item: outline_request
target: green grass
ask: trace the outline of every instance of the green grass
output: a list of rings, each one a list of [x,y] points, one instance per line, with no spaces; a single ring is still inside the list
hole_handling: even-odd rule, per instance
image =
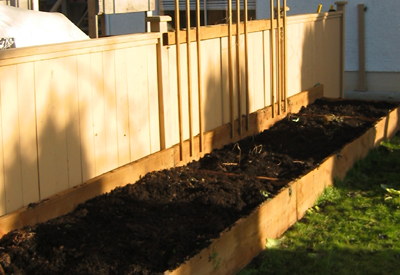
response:
[[[304,218],[291,227],[280,240],[268,240],[267,249],[238,275],[274,274],[290,274],[295,275],[308,274],[400,274],[400,195],[396,193],[400,188],[400,134],[384,143],[378,148],[371,151],[365,159],[356,163],[343,180],[336,181],[333,187],[327,188],[316,202],[314,207],[308,210]]]

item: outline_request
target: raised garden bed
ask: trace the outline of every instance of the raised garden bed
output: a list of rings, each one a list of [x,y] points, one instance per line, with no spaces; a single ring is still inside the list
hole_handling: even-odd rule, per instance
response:
[[[245,265],[264,248],[266,238],[276,238],[301,217],[324,188],[332,183],[332,177],[343,177],[348,168],[378,142],[398,130],[399,104],[383,102],[372,102],[320,99],[298,113],[289,115],[264,132],[228,145],[184,166],[147,174],[134,184],[129,184],[81,204],[70,214],[39,224],[10,232],[0,240],[0,263],[6,274],[119,274],[233,274]]]

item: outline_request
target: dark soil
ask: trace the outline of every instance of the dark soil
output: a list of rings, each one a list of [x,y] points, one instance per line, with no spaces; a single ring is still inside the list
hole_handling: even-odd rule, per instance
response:
[[[215,150],[197,162],[192,162],[186,166],[147,174],[137,182],[92,199],[78,206],[74,212],[41,224],[10,232],[0,240],[0,264],[6,274],[161,274],[176,267],[208,245],[212,239],[218,238],[220,232],[231,226],[240,218],[246,215],[268,198],[273,198],[285,184],[314,168],[327,157],[361,135],[378,120],[399,104],[383,102],[335,101],[321,99],[296,114],[291,114],[261,134],[246,138],[235,144],[230,144],[219,150]]]

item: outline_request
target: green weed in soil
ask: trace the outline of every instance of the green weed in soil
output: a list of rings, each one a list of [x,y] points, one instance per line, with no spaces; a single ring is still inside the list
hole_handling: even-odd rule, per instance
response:
[[[336,181],[333,187],[327,188],[315,203],[314,207],[308,210],[304,218],[291,227],[283,236],[252,261],[239,275],[274,274],[290,274],[295,275],[308,274],[400,274],[400,148],[400,137],[398,133],[394,138],[382,144],[379,148],[372,150],[365,159],[356,163],[343,180]]]

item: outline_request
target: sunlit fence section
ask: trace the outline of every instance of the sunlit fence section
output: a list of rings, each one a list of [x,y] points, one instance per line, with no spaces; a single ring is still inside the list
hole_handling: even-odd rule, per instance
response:
[[[233,23],[193,28],[176,32],[167,32],[168,16],[149,17],[153,32],[34,47],[4,50],[0,55],[0,215],[6,214],[81,184],[95,177],[161,150],[180,144],[180,159],[176,159],[176,165],[203,155],[206,147],[201,135],[223,125],[230,125],[232,141],[251,134],[248,129],[248,115],[267,106],[273,106],[273,116],[290,111],[290,102],[285,101],[288,97],[319,84],[324,84],[325,96],[340,97],[342,92],[344,44],[344,12],[311,14],[286,17],[286,10],[281,6],[272,19],[248,21],[246,17],[236,19],[240,24]],[[181,147],[188,139],[192,148],[187,152]]]

